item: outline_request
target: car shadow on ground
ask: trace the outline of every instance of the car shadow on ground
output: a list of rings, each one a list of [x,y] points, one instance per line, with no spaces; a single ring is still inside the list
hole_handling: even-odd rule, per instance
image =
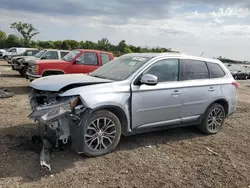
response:
[[[1,66],[6,67],[10,67],[12,65],[8,64],[3,64],[5,65],[0,65]],[[1,61],[1,60],[0,59],[0,61]]]
[[[163,144],[168,144],[172,142],[178,142],[178,141],[191,139],[197,137],[202,137],[207,136],[207,135],[203,133],[195,126],[186,126],[188,127],[183,127],[177,128],[167,129],[159,131],[150,132],[131,136],[122,136],[121,140],[117,148],[117,150],[131,150],[140,147],[151,147]]]
[[[13,95],[18,95],[29,94],[30,92],[30,87],[26,86],[12,86],[10,87],[0,87],[0,90],[2,90],[15,94]]]
[[[42,146],[41,142],[34,139],[34,135],[38,135],[38,132],[36,128],[36,124],[28,124],[26,125],[14,126],[0,129],[0,154],[0,178],[10,178],[17,177],[21,178],[23,183],[26,182],[30,182],[39,181],[43,177],[62,172],[68,169],[75,168],[75,161],[81,161],[88,160],[88,157],[78,154],[74,151],[68,147],[61,151],[54,151],[52,154],[52,159],[51,163],[52,167],[52,171],[50,172],[46,170],[41,168],[39,162],[39,156]],[[200,132],[197,128],[193,127],[185,127],[183,128],[179,128],[136,135],[126,137],[122,136],[119,144],[114,152],[118,152],[122,150],[131,150],[137,148],[152,146],[152,147],[158,144],[166,144],[177,141],[186,139],[190,139],[196,137],[206,136]]]
[[[0,74],[0,78],[21,78],[26,79],[24,77],[18,74]]]

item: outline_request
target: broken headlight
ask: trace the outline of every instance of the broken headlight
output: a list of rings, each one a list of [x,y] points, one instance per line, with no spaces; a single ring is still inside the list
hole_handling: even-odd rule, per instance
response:
[[[38,106],[29,116],[31,118],[35,119],[39,119],[43,121],[52,121],[59,118],[59,117],[64,115],[68,113],[71,113],[74,108],[79,104],[79,98],[78,96],[70,99],[65,100],[59,103],[47,105],[42,106]]]
[[[55,105],[42,106],[38,106],[29,116],[31,118],[44,120],[42,121],[49,121],[55,119],[53,118],[58,118],[58,117],[67,113],[71,112],[71,106],[70,102],[62,102],[64,103],[53,104]]]

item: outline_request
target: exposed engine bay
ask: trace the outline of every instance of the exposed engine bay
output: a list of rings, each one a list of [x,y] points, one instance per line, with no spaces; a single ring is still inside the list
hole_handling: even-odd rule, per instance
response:
[[[60,96],[58,92],[41,91],[32,89],[30,96],[30,103],[32,111],[28,118],[33,119],[38,122],[40,134],[41,138],[43,142],[43,147],[40,156],[40,162],[41,166],[45,167],[51,171],[50,162],[50,152],[53,147],[59,148],[59,142],[64,145],[68,143],[71,137],[71,133],[72,129],[83,122],[82,115],[86,108],[83,104],[79,96],[68,97],[64,98]],[[73,132],[77,132],[77,130],[73,130]],[[80,129],[78,126],[78,132]],[[74,142],[75,145],[78,144]]]

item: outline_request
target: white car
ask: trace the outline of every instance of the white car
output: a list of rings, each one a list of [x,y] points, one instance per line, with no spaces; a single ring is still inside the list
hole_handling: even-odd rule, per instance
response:
[[[3,52],[4,53],[7,51],[3,49],[0,49],[0,58],[4,57],[3,56]]]
[[[31,49],[29,48],[15,47],[10,48],[9,50],[2,53],[2,58],[7,61],[9,55],[10,56],[17,55],[21,55],[23,53],[28,49]]]

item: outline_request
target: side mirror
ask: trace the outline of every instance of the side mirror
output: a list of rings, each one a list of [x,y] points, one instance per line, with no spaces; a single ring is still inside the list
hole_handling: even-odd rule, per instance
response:
[[[158,83],[158,79],[157,76],[150,74],[144,74],[141,78],[140,82],[142,83],[140,84],[152,85],[156,85]]]
[[[81,60],[78,58],[77,58],[74,63],[77,64],[79,64]]]
[[[46,54],[40,59],[50,59],[51,57],[52,56]]]

